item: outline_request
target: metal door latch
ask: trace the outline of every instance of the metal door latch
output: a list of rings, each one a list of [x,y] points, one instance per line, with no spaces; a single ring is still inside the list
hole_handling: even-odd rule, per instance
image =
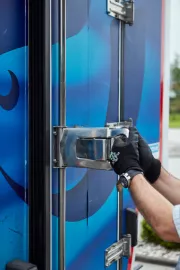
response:
[[[105,250],[105,266],[108,267],[113,263],[118,261],[123,257],[129,258],[131,255],[131,235],[127,234],[129,235],[124,235],[122,239],[116,243],[115,243],[109,247],[109,248]]]
[[[127,24],[132,25],[133,25],[134,21],[134,0],[128,0],[130,1],[122,0],[107,0],[107,13],[111,16],[123,21],[124,22]]]
[[[76,127],[72,128],[66,127],[60,127],[58,126],[53,128],[53,167],[55,168],[76,167],[96,169],[105,170],[111,170],[111,166],[108,160],[112,146],[115,137],[119,135],[129,136],[129,128],[132,124],[132,122],[127,122],[107,124],[103,129],[102,127],[96,128],[92,128]]]

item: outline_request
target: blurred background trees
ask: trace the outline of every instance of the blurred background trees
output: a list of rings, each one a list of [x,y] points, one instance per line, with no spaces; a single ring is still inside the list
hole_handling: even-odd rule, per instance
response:
[[[171,128],[176,128],[180,127],[180,56],[178,55],[176,55],[173,63],[171,66],[171,78],[170,97],[170,107],[169,124]]]

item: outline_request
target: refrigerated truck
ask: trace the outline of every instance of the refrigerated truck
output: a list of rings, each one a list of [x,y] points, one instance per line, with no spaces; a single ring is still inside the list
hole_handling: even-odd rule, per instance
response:
[[[159,157],[160,141],[162,134],[163,75],[164,0],[140,0],[134,1],[96,0],[0,0],[0,157],[0,269],[79,270],[93,270],[114,269],[123,270],[133,269],[132,262],[135,254],[133,250],[137,243],[137,215],[134,203],[128,190],[118,193],[116,187],[117,177],[109,165],[108,156],[114,136],[127,133],[133,118],[133,123],[148,142],[155,155]]]

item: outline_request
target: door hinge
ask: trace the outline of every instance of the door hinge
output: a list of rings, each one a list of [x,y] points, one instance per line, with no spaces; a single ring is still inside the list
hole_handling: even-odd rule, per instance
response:
[[[129,131],[128,127],[132,125],[132,121],[125,121],[127,122],[107,124],[105,127],[94,128],[76,127],[73,128],[65,127],[56,126],[58,127],[53,127],[53,167],[55,168],[76,167],[96,169],[105,170],[112,170],[109,160],[112,145],[114,141],[114,137],[119,136],[129,136]]]
[[[132,25],[133,25],[134,21],[134,0],[125,1],[119,0],[107,0],[107,13],[111,16],[123,21],[124,22],[127,24]]]
[[[105,250],[105,267],[109,267],[113,263],[118,261],[123,257],[129,258],[131,255],[131,235],[127,235],[129,234],[125,235],[124,235],[122,239],[119,241],[110,246],[109,248]]]

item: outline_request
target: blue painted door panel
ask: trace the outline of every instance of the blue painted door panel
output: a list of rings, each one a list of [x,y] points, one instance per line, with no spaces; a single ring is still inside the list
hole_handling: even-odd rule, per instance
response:
[[[79,0],[67,2],[67,32],[66,51],[67,61],[67,98],[66,103],[67,109],[66,113],[67,121],[67,126],[72,126],[77,125],[94,127],[99,126],[103,127],[108,122],[113,122],[118,121],[118,114],[119,106],[118,102],[119,80],[119,22],[106,14],[106,1],[102,0],[98,1],[93,0],[89,1]],[[96,269],[101,270],[105,269],[104,262],[104,250],[117,241],[117,194],[115,186],[117,178],[113,172],[107,172],[83,169],[76,169],[68,168],[67,172],[66,185],[67,183],[66,218],[66,266],[68,270],[85,270]],[[58,125],[58,112],[59,108],[58,97],[58,73],[57,69],[58,65],[58,41],[53,46],[53,125]],[[56,270],[58,262],[58,251],[57,247],[58,243],[58,217],[53,216],[53,269]],[[53,192],[58,194],[58,174],[54,170],[53,187]],[[111,270],[116,269],[116,263],[109,268]],[[57,27],[52,40],[56,40]],[[57,16],[54,16],[54,20],[58,15],[55,7],[54,11]]]
[[[26,202],[27,174],[27,64],[26,29],[27,25],[26,8],[26,1],[22,0],[17,1],[9,0],[4,1],[0,1],[0,237],[1,241],[0,250],[0,269],[4,269],[7,262],[15,258],[24,260],[28,259],[28,248],[27,244],[28,230],[28,208]]]

